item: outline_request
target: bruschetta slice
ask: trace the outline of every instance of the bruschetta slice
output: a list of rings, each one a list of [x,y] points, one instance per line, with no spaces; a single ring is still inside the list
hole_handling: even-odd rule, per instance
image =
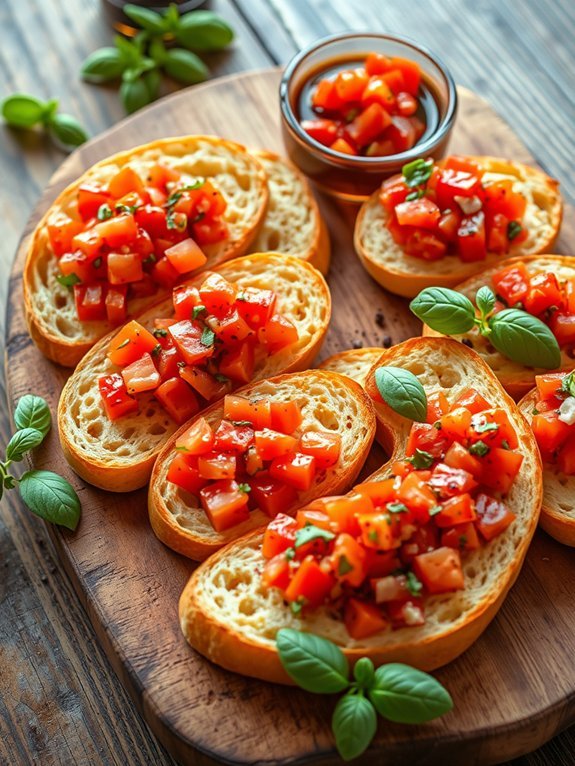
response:
[[[558,371],[569,371],[573,366],[573,350],[575,346],[575,265],[571,256],[551,255],[537,255],[511,259],[504,263],[486,270],[458,285],[454,288],[473,301],[478,289],[484,285],[490,287],[498,298],[495,310],[516,306],[520,307],[544,321],[555,334],[561,350],[561,363]],[[521,365],[506,358],[491,346],[487,338],[474,328],[463,336],[453,336],[473,348],[493,370],[503,386],[513,398],[519,399],[534,387],[536,373],[544,371]],[[437,336],[435,332],[424,324],[422,335]]]
[[[309,370],[260,381],[242,389],[202,412],[200,417],[174,434],[161,451],[155,464],[149,488],[149,514],[152,527],[158,538],[172,549],[195,560],[202,560],[229,542],[254,529],[262,527],[278,513],[290,514],[320,496],[344,491],[354,481],[366,458],[375,435],[375,417],[370,398],[356,382],[335,373]]]
[[[101,340],[88,352],[67,382],[59,400],[58,421],[62,450],[74,470],[89,483],[113,491],[130,491],[147,483],[156,457],[164,444],[185,420],[192,418],[205,406],[246,383],[308,367],[319,350],[328,326],[331,309],[329,290],[320,272],[303,260],[278,254],[256,254],[236,259],[175,288],[172,296]]]
[[[395,413],[380,400],[375,403],[378,420],[392,460],[343,498],[324,498],[299,511],[295,520],[276,517],[265,530],[252,532],[216,553],[195,571],[179,599],[181,629],[190,645],[210,660],[230,670],[279,683],[291,683],[281,665],[275,646],[276,632],[284,626],[312,632],[336,642],[352,662],[366,655],[377,664],[399,660],[429,671],[450,662],[473,643],[492,620],[519,573],[538,520],[541,498],[541,463],[534,437],[522,415],[490,370],[475,353],[452,340],[416,338],[384,352],[367,379],[367,391],[379,400],[374,371],[382,366],[400,367],[416,375],[426,391],[429,423],[415,423]]]
[[[211,136],[187,136],[158,140],[106,158],[90,168],[56,198],[32,234],[23,275],[26,320],[34,342],[46,356],[64,366],[74,366],[93,344],[128,317],[139,313],[169,293],[170,287],[187,273],[214,266],[244,254],[252,243],[266,212],[268,193],[265,171],[247,150],[238,144]]]
[[[452,287],[480,271],[491,267],[509,257],[549,252],[559,231],[562,214],[562,204],[557,182],[539,170],[520,163],[488,156],[450,157],[426,168],[424,159],[404,166],[404,175],[387,180],[361,207],[355,224],[354,241],[356,251],[367,272],[383,287],[402,296],[413,297],[427,286]]]

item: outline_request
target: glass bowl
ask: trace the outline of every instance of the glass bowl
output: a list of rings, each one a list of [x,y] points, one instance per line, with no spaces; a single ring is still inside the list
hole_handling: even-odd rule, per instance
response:
[[[287,153],[292,162],[326,194],[350,202],[363,202],[387,178],[400,172],[403,165],[419,157],[440,159],[446,152],[457,109],[457,93],[452,76],[438,57],[423,47],[407,39],[387,35],[350,33],[323,38],[299,53],[287,65],[280,84],[281,128]],[[422,83],[431,93],[437,109],[437,118],[434,125],[429,124],[420,140],[411,149],[398,154],[372,157],[354,156],[333,151],[309,136],[301,127],[297,113],[300,91],[307,81],[333,65],[358,62],[370,52],[410,59],[421,65]]]

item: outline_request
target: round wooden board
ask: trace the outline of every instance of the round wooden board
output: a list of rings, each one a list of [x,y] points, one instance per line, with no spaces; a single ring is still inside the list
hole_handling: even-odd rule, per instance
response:
[[[35,466],[55,470],[70,478],[80,495],[84,512],[77,533],[50,528],[62,561],[112,663],[149,725],[176,760],[185,763],[339,763],[330,730],[333,699],[316,697],[294,689],[267,684],[222,671],[192,651],[181,636],[177,618],[177,599],[194,565],[159,544],[148,526],[145,491],[115,496],[83,484],[65,464],[54,428],[35,458]],[[538,532],[519,579],[494,622],[476,644],[458,660],[436,674],[456,700],[454,712],[421,728],[380,723],[376,740],[361,760],[365,764],[455,765],[494,764],[531,751],[575,721],[575,629],[573,552]],[[12,270],[7,318],[6,369],[11,406],[24,393],[42,394],[55,410],[66,371],[44,360],[27,335],[22,308],[21,275],[30,232],[60,190],[93,163],[110,154],[159,137],[189,133],[215,133],[253,146],[282,151],[278,122],[277,92],[279,71],[271,70],[230,77],[175,94],[144,110],[79,149],[64,162],[51,181],[28,224]],[[381,345],[387,335],[396,343],[420,331],[403,300],[384,292],[362,269],[352,249],[352,226],[355,210],[320,200],[332,237],[333,259],[329,278],[335,313],[321,357],[357,344]],[[460,90],[460,112],[451,147],[454,152],[506,156],[522,162],[535,163],[527,150],[489,106],[468,91]],[[575,227],[569,210],[557,251],[575,253]],[[382,452],[376,448],[369,460],[369,470],[381,462]],[[378,310],[384,312],[384,326],[375,322]]]

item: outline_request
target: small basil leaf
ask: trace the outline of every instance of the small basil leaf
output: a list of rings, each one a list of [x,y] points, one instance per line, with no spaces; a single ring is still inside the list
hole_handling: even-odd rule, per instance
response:
[[[43,115],[43,120],[46,124],[49,122],[53,115],[55,115],[58,109],[59,103],[58,99],[52,99],[44,104]]]
[[[124,37],[118,34],[114,39],[114,44],[119,51],[126,66],[137,66],[141,60],[142,54],[138,45],[134,42],[128,40]]]
[[[13,127],[22,128],[30,128],[43,120],[46,105],[40,100],[32,96],[25,94],[15,94],[6,98],[2,104],[2,115],[7,124]]]
[[[497,313],[490,321],[490,330],[489,341],[498,351],[511,360],[523,365],[548,369],[555,369],[561,365],[561,354],[559,346],[555,337],[547,325],[535,317],[521,310],[510,308]]]
[[[122,10],[128,17],[142,28],[153,33],[160,34],[168,30],[162,15],[150,9],[129,3],[122,6]]]
[[[140,109],[150,103],[151,99],[148,87],[144,79],[139,78],[132,81],[128,80],[122,82],[120,89],[120,98],[125,109],[128,114],[132,114]]]
[[[36,447],[40,445],[44,438],[44,433],[36,428],[28,428],[28,427],[16,432],[11,438],[6,449],[6,458],[11,461],[18,462],[22,459],[25,454]]]
[[[488,315],[493,309],[495,305],[496,297],[492,290],[487,286],[483,286],[476,292],[476,304],[483,316]]]
[[[349,684],[349,668],[347,660],[339,648],[331,642],[313,634],[286,628],[278,632],[276,638],[277,648],[280,660],[287,673],[301,688],[314,693],[334,693],[344,690]]]
[[[124,57],[117,47],[104,47],[95,51],[86,58],[81,67],[81,74],[83,79],[87,82],[98,84],[106,82],[120,77],[126,66],[126,62]]]
[[[41,470],[32,470],[23,474],[19,484],[20,493],[24,502],[33,513],[50,522],[61,525],[71,530],[75,530],[80,518],[81,508],[79,499],[75,491],[68,481],[53,472]]]
[[[161,81],[161,75],[157,68],[154,68],[144,74],[143,78],[147,88],[150,101],[156,100],[159,96]]]
[[[336,537],[334,533],[310,524],[297,530],[295,538],[294,546],[296,549],[308,543],[318,539],[329,541],[333,540]]]
[[[474,326],[475,314],[475,309],[471,301],[465,296],[452,289],[437,287],[430,287],[423,290],[410,302],[410,309],[418,318],[432,329],[446,335],[462,334],[468,331]]]
[[[48,121],[47,125],[48,129],[57,142],[65,147],[75,147],[80,145],[88,140],[88,136],[79,122],[73,116],[66,114],[54,114]]]
[[[166,58],[166,49],[163,43],[160,39],[155,39],[150,43],[149,54],[150,56],[155,63],[162,66]]]
[[[178,48],[167,50],[163,65],[166,72],[169,76],[178,81],[185,84],[195,84],[206,80],[209,72],[206,66],[197,55],[189,51]]]
[[[41,397],[29,394],[19,398],[14,414],[14,421],[18,429],[23,429],[30,428],[39,430],[45,436],[51,428],[51,416],[49,407],[46,401]]]
[[[446,689],[434,678],[428,674],[406,665],[398,663],[390,663],[379,667],[375,672],[374,684],[369,692],[369,697],[379,714],[392,721],[400,723],[420,724],[438,717],[452,709],[453,701]]]
[[[356,663],[353,670],[355,680],[356,680],[360,687],[366,689],[370,688],[374,680],[374,665],[370,658],[366,657],[361,657]]]
[[[406,369],[389,366],[378,368],[375,373],[375,381],[379,392],[383,399],[394,411],[403,416],[418,422],[425,422],[427,415],[427,401],[424,388],[416,376]]]
[[[372,741],[377,729],[377,719],[375,710],[371,702],[361,695],[351,695],[347,694],[339,700],[334,711],[332,722],[332,727],[335,738],[336,746],[341,757],[346,761],[352,760],[362,754]]]
[[[179,26],[175,33],[177,41],[187,48],[204,51],[214,51],[223,49],[230,44],[234,37],[233,29],[220,17],[211,11],[198,11],[181,16]]]

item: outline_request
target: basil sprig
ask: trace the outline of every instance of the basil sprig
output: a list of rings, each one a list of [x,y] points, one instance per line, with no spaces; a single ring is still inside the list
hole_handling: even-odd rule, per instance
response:
[[[417,377],[407,369],[390,366],[378,368],[375,373],[375,382],[382,399],[397,413],[418,422],[425,422],[427,414],[427,402],[425,390]]]
[[[21,462],[27,453],[40,445],[51,428],[51,414],[47,403],[43,398],[32,395],[25,395],[19,400],[14,413],[14,420],[18,430],[12,436],[6,448],[4,462],[0,461],[0,498],[5,490],[18,486],[21,498],[31,511],[45,520],[64,526],[71,530],[75,529],[79,521],[81,510],[80,501],[75,491],[66,479],[50,471],[40,470],[30,470],[17,477],[10,472],[11,464]]]
[[[488,338],[494,348],[509,359],[523,365],[547,369],[556,369],[561,364],[561,352],[555,337],[547,325],[537,318],[526,312],[516,308],[507,308],[492,315],[495,304],[495,295],[489,287],[483,286],[476,293],[477,312],[472,302],[464,295],[448,288],[425,288],[410,304],[411,311],[423,322],[437,332],[447,335],[462,335],[476,326],[480,334]]]
[[[113,47],[109,46],[96,50],[83,63],[81,73],[84,80],[93,84],[100,84],[121,79],[120,98],[127,113],[131,113],[156,100],[160,94],[162,70],[170,77],[184,84],[194,84],[206,80],[209,74],[207,66],[194,51],[218,51],[228,46],[234,38],[234,32],[224,19],[210,11],[195,11],[181,15],[173,2],[164,13],[132,4],[123,5],[123,12],[141,29],[131,41],[121,36],[116,36]],[[166,47],[163,41],[174,40],[183,47]]]
[[[391,663],[375,669],[372,661],[367,656],[358,660],[353,671],[353,681],[349,677],[349,664],[341,649],[332,642],[313,634],[285,628],[279,631],[276,638],[279,659],[289,676],[306,691],[322,694],[345,692],[336,705],[332,719],[332,728],[338,753],[347,761],[360,756],[371,743],[377,728],[377,714],[393,722],[422,724],[440,716],[452,709],[453,703],[448,691],[432,676],[403,664]]]
[[[58,108],[59,102],[55,99],[44,102],[31,95],[17,93],[8,97],[2,102],[1,109],[2,115],[5,121],[9,126],[21,129],[30,129],[40,125],[47,131],[56,144],[66,149],[78,146],[86,141],[88,137],[80,123],[71,115],[59,113]]]

